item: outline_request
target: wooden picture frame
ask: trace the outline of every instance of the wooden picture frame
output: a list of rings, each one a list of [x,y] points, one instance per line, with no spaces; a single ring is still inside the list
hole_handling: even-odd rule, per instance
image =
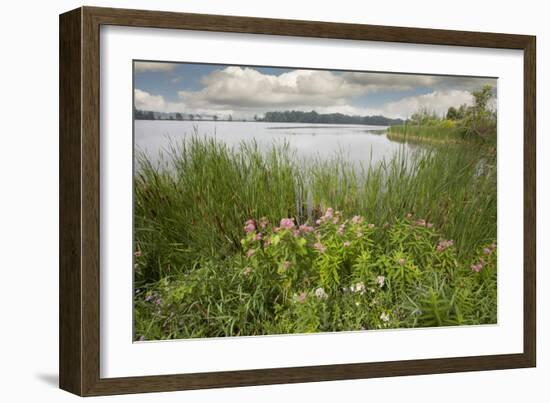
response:
[[[534,36],[351,24],[133,10],[82,7],[60,15],[60,304],[60,388],[81,396],[102,395],[320,381],[532,367],[536,364],[535,252],[536,222],[535,218],[536,186],[535,134],[536,130],[536,42]],[[100,232],[99,113],[100,29],[102,25],[160,28],[342,39],[507,49],[515,49],[524,51],[524,224],[523,313],[523,353],[498,355],[298,367],[115,378],[100,378],[99,256]]]

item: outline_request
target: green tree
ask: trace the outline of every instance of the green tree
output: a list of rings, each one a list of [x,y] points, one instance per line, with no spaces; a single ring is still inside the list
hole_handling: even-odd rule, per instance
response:
[[[494,89],[491,85],[484,85],[481,89],[472,91],[472,95],[474,99],[474,105],[468,108],[467,109],[463,121],[463,126],[467,135],[472,136],[476,136],[484,140],[485,140],[496,135],[496,126],[497,122],[496,115],[496,111],[490,107],[490,101],[495,97],[496,93]]]
[[[446,119],[453,120],[457,120],[458,118],[458,111],[455,107],[451,106],[452,107],[449,107],[446,115]]]

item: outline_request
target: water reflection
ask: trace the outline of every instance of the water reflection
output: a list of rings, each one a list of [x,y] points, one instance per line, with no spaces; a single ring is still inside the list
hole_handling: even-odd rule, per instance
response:
[[[283,123],[251,122],[175,121],[154,121],[136,120],[135,125],[135,150],[144,151],[154,163],[159,163],[159,152],[167,149],[170,143],[178,143],[197,133],[201,136],[213,137],[231,147],[236,147],[242,142],[255,141],[261,150],[269,150],[275,145],[287,144],[299,160],[333,158],[338,155],[354,165],[367,167],[389,159],[400,151],[406,153],[418,147],[389,140],[385,134],[385,127],[378,126]]]

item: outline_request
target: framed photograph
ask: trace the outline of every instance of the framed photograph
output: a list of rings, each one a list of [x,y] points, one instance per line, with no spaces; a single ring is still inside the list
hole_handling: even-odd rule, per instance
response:
[[[60,15],[60,388],[83,396],[534,367],[536,362],[535,289],[535,82],[535,36],[84,7]]]

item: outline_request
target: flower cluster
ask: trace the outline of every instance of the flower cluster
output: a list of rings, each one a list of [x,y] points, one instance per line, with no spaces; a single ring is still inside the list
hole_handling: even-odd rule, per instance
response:
[[[148,293],[145,297],[145,302],[148,302],[153,303],[156,305],[161,305],[162,301],[162,300],[158,295],[157,293],[153,292],[152,293]]]
[[[427,221],[426,219],[422,218],[418,218],[418,219],[414,221],[414,223],[416,226],[425,227],[429,229],[433,228],[434,226],[434,224]],[[412,213],[408,213],[406,216],[406,218],[410,220],[413,218],[413,214]]]
[[[321,254],[326,252],[326,247],[318,240],[313,246],[316,250],[320,252]]]
[[[365,292],[365,285],[363,282],[359,282],[351,286],[350,287],[350,291],[356,293],[364,294]]]
[[[340,222],[341,212],[339,211],[335,211],[332,207],[328,207],[325,212],[316,222],[317,226],[327,222],[331,222],[334,224],[338,224],[339,220]]]
[[[454,241],[452,240],[441,240],[438,244],[436,248],[437,252],[441,252],[454,245]]]
[[[328,296],[324,289],[321,287],[320,287],[315,290],[315,296],[319,299],[324,299],[328,298]]]
[[[245,233],[251,233],[255,231],[256,231],[256,227],[255,222],[253,219],[250,219],[246,221],[244,228]]]
[[[479,273],[487,264],[486,258],[482,257],[479,257],[478,261],[471,265],[470,268],[473,272]],[[483,248],[482,253],[488,257],[489,257],[493,254],[496,249],[496,243],[492,243],[490,246]]]
[[[294,228],[295,227],[294,220],[291,218],[283,218],[281,220],[278,228],[281,229],[286,229],[290,230]]]
[[[367,215],[346,215],[330,207],[317,215],[318,220],[305,221],[300,216],[266,217],[244,217],[237,229],[241,234],[241,249],[222,261],[205,259],[171,281],[158,281],[153,288],[138,287],[134,296],[136,304],[151,318],[136,329],[136,340],[153,340],[168,329],[185,332],[189,329],[201,335],[211,334],[216,337],[228,332],[223,319],[218,326],[211,318],[211,307],[220,306],[239,323],[238,335],[301,333],[382,328],[448,325],[463,323],[494,323],[492,307],[485,308],[486,299],[465,319],[458,317],[453,309],[442,311],[437,307],[462,303],[459,298],[453,300],[456,290],[472,289],[491,300],[496,297],[496,243],[487,243],[472,251],[463,251],[461,243],[457,245],[424,219],[412,216],[378,221]],[[144,244],[138,245],[134,251],[136,262],[144,266],[149,255]],[[208,328],[201,328],[207,322]]]

